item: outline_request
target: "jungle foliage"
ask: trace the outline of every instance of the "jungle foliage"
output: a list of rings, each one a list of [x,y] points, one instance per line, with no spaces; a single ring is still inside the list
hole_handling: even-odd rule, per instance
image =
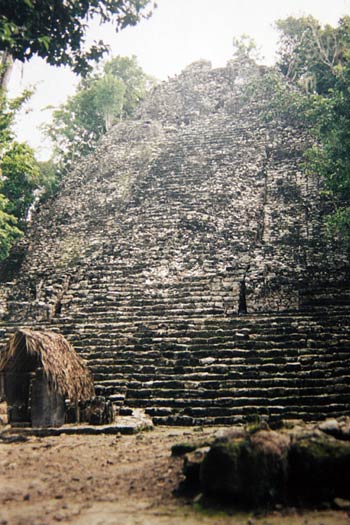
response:
[[[47,128],[47,132],[54,145],[54,155],[53,160],[58,173],[58,178],[70,168],[73,162],[85,155],[94,149],[99,138],[110,129],[113,124],[119,120],[131,117],[139,103],[145,95],[146,91],[154,84],[155,80],[145,74],[138,64],[135,56],[129,57],[116,56],[106,63],[102,68],[98,68],[80,82],[75,94],[64,104],[54,112],[52,122]]]
[[[88,45],[87,31],[92,20],[100,23],[113,22],[116,31],[135,24],[151,15],[151,9],[156,5],[150,0],[81,0],[71,1],[33,0],[0,0],[0,260],[6,258],[13,243],[22,236],[27,224],[31,208],[40,196],[47,195],[55,191],[59,180],[57,176],[57,159],[40,163],[36,161],[33,150],[27,145],[16,142],[13,130],[14,119],[17,112],[30,95],[28,91],[14,100],[9,100],[5,90],[14,60],[27,61],[35,55],[44,58],[50,65],[66,65],[83,77],[93,70],[90,62],[99,60],[109,49],[102,40]],[[55,114],[55,124],[59,125],[56,135],[56,146],[64,145],[63,150],[68,160],[74,158],[76,152],[82,153],[91,149],[92,145],[112,124],[116,115],[123,116],[130,114],[143,93],[147,80],[134,58],[117,64],[112,61],[103,74],[92,74],[82,82],[78,94]],[[130,82],[132,74],[134,83],[131,89]]]
[[[350,245],[350,16],[344,16],[335,28],[329,25],[323,26],[314,18],[309,16],[298,18],[291,17],[275,22],[280,34],[279,54],[276,68],[266,72],[258,88],[265,91],[265,99],[270,101],[264,109],[263,117],[267,120],[281,119],[288,123],[300,125],[308,129],[313,143],[307,150],[305,156],[305,172],[318,174],[324,182],[324,191],[332,206],[332,213],[328,216],[327,221],[330,233],[339,238]]]
[[[27,145],[18,143],[15,139],[12,129],[12,125],[17,111],[28,97],[30,92],[26,92],[15,100],[9,100],[5,91],[0,89],[0,260],[4,259],[8,254],[12,244],[22,236],[29,209],[35,198],[35,189],[39,187],[41,178],[39,168],[34,156],[34,152]]]
[[[94,19],[101,23],[112,22],[117,31],[128,26],[134,26],[143,18],[148,17],[151,13],[149,8],[151,0],[76,0],[72,1],[32,0],[0,0],[0,50],[23,62],[28,60],[35,55],[42,57],[51,65],[66,65],[72,68],[77,74],[86,74],[91,68],[91,61],[100,59],[108,50],[108,46],[102,41],[95,42],[88,47],[86,35],[90,21]]]

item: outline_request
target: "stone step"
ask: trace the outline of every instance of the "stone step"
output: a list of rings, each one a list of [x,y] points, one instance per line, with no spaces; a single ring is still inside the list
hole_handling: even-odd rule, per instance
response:
[[[335,417],[341,417],[344,413],[344,407],[341,405],[335,405],[324,410],[324,407],[316,406],[314,410],[310,413],[310,407],[300,407],[300,406],[288,408],[284,407],[274,407],[270,409],[258,406],[254,407],[250,407],[245,410],[242,410],[231,416],[208,417],[204,415],[201,417],[194,417],[178,414],[162,416],[153,416],[153,420],[154,424],[159,425],[203,426],[204,425],[227,426],[245,423],[248,421],[255,421],[260,417],[266,418],[270,420],[278,419],[291,420],[301,419],[305,421],[310,421],[323,420],[330,416]]]
[[[260,410],[265,407],[269,409],[265,412],[273,411],[275,407],[284,407],[286,402],[291,411],[298,408],[306,412],[310,413],[310,406],[313,414],[315,407],[315,398],[312,400],[303,399],[297,400],[291,397],[292,398],[284,398],[280,400],[273,400],[272,404],[267,401],[259,398],[250,400],[246,405],[242,399],[242,403],[232,403],[231,407],[210,406],[200,407],[195,407],[188,405],[184,408],[181,413],[188,416],[196,418],[200,416],[204,421],[206,417],[228,417],[243,414],[252,413],[251,407],[260,407]],[[323,404],[317,403],[317,410],[326,413],[328,412],[326,400]],[[145,408],[146,412],[151,415],[153,409]],[[166,409],[171,411],[171,406]],[[152,415],[162,415],[156,413]],[[163,406],[163,414],[165,410]],[[131,404],[129,399],[129,404]]]
[[[348,323],[348,319],[346,315],[334,312],[335,313],[323,316],[321,322],[313,315],[294,316],[286,317],[280,316],[262,317],[251,315],[233,316],[223,315],[213,318],[203,316],[194,311],[189,320],[187,316],[183,318],[177,315],[167,315],[159,318],[155,315],[149,315],[149,318],[154,321],[162,322],[164,317],[166,322],[176,325],[176,323],[185,323],[189,324],[194,323],[200,326],[207,326],[212,329],[228,326],[246,327],[251,328],[256,324],[262,327],[274,326],[283,328],[287,331],[291,327],[302,329],[309,327],[311,328],[324,325],[332,327],[332,321],[335,317],[338,322],[338,329],[342,321]],[[85,319],[88,324],[92,324],[92,320],[97,320],[102,324],[100,315],[95,316],[93,312],[89,314],[83,313],[74,313],[71,318],[67,315],[61,318],[56,318],[57,322],[69,322],[73,323]],[[114,319],[118,312],[118,307],[116,306],[110,317],[112,321],[126,324],[125,320],[121,321]],[[143,322],[131,318],[128,322],[138,322],[139,325]],[[111,306],[103,312],[108,316]]]
[[[130,315],[134,307],[127,307],[125,319],[118,318],[117,310],[108,310],[103,317],[101,312],[55,319],[54,324],[42,323],[43,328],[49,327],[64,333],[83,357],[92,371],[97,387],[118,407],[125,406],[146,408],[156,422],[206,423],[233,422],[251,415],[267,415],[272,418],[306,414],[314,418],[321,414],[344,413],[350,406],[348,387],[350,382],[349,351],[349,317],[346,313],[329,313],[321,319],[315,314],[283,314],[235,316],[200,317],[194,312],[193,317],[185,318],[176,314],[160,319],[154,312],[140,319]],[[17,325],[11,323],[0,327],[3,343]]]
[[[218,362],[216,366],[206,367],[200,367],[187,362],[184,364],[178,362],[158,364],[156,359],[146,363],[142,360],[133,362],[115,364],[101,363],[97,365],[92,364],[86,359],[86,363],[92,371],[95,377],[105,376],[112,377],[125,374],[136,376],[139,368],[146,371],[148,369],[159,375],[169,370],[170,375],[174,370],[178,370],[179,374],[185,375],[187,370],[191,376],[203,377],[214,376],[236,377],[247,372],[248,367],[252,368],[249,372],[251,375],[254,370],[259,371],[261,376],[265,373],[279,373],[284,374],[287,378],[289,373],[293,373],[304,374],[306,366],[298,361],[292,361],[276,362],[272,359],[266,363],[264,360],[258,362],[248,361],[241,361],[236,363],[228,362]],[[339,361],[335,361],[332,359],[325,359],[321,362],[319,358],[315,357],[311,364],[309,360],[306,364],[308,369],[310,365],[318,362],[317,367],[313,366],[312,374],[323,373],[329,368],[333,368],[333,374],[343,374],[344,368],[339,365]]]
[[[344,334],[344,341],[346,341],[348,325],[343,330],[336,332],[328,327],[311,327],[303,333],[301,329],[279,332],[276,327],[271,327],[269,334],[267,328],[253,333],[247,330],[229,329],[229,327],[218,329],[214,327],[210,329],[195,327],[181,327],[171,329],[170,322],[160,320],[158,332],[153,319],[146,325],[139,323],[122,323],[97,323],[93,325],[84,323],[72,325],[57,323],[53,324],[64,333],[70,334],[77,339],[89,338],[115,340],[122,337],[143,338],[153,338],[157,340],[170,341],[182,338],[187,338],[189,342],[196,344],[207,342],[215,343],[239,341],[240,344],[253,345],[259,342],[264,343],[279,343],[304,341],[308,346],[323,340],[327,344],[334,344],[333,335],[337,335],[337,340],[341,340],[340,334]]]

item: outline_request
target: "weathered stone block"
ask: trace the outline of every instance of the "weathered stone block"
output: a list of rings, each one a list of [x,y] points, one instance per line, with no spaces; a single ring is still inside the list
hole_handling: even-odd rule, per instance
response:
[[[201,466],[200,475],[203,490],[206,494],[228,500],[233,503],[257,506],[275,501],[284,500],[287,477],[287,461],[289,442],[289,438],[274,431],[261,431],[245,438],[229,439],[225,441],[220,440],[213,444],[206,456]]]

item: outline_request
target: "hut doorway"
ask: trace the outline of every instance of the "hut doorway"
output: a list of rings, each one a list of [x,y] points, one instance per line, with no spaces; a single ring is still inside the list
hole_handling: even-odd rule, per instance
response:
[[[22,338],[18,346],[18,350],[14,355],[11,364],[5,372],[5,387],[8,406],[8,420],[11,425],[16,426],[32,426],[37,427],[46,426],[60,426],[64,424],[65,416],[65,407],[64,398],[54,389],[50,388],[48,380],[44,373],[37,355],[28,354],[26,346],[26,339]]]
[[[6,371],[4,379],[7,401],[9,409],[8,417],[10,422],[16,424],[30,424],[31,419],[30,408],[30,399],[31,387],[37,365],[37,357],[26,353],[25,340],[23,340],[20,345],[18,351],[14,357],[11,367]]]
[[[64,397],[55,390],[51,388],[42,368],[38,368],[35,373],[35,376],[30,386],[31,416],[31,423],[33,427],[38,427],[42,426],[46,427],[63,425],[65,421],[65,414],[66,410]]]

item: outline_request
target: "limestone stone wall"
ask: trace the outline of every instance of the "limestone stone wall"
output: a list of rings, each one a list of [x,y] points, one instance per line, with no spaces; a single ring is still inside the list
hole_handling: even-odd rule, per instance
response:
[[[285,122],[264,123],[260,115],[266,102],[259,93],[246,90],[252,80],[265,74],[266,68],[233,63],[219,70],[202,61],[187,68],[181,75],[155,88],[132,121],[118,123],[103,139],[94,154],[84,159],[65,179],[57,196],[39,209],[26,245],[18,247],[1,272],[0,305],[0,350],[9,332],[19,325],[42,326],[61,331],[88,362],[99,392],[105,395],[117,406],[144,407],[156,422],[171,424],[226,424],[257,416],[317,418],[347,414],[350,406],[349,267],[347,252],[326,234],[323,219],[328,203],[321,198],[319,178],[302,174],[302,156],[309,139],[303,131]]]
[[[221,69],[212,69],[206,61],[191,66],[176,78],[157,86],[145,102],[134,120],[120,123],[103,139],[95,154],[87,158],[67,177],[57,198],[42,207],[33,227],[27,255],[9,300],[9,317],[51,318],[58,314],[74,315],[94,300],[89,295],[89,283],[98,282],[102,293],[107,294],[122,282],[127,295],[162,298],[172,296],[177,301],[176,291],[183,286],[191,296],[191,282],[200,279],[207,305],[223,314],[236,313],[246,305],[248,312],[294,310],[312,304],[320,289],[327,292],[328,302],[344,287],[348,277],[348,255],[325,237],[322,216],[323,205],[319,195],[319,179],[303,175],[300,165],[307,140],[302,131],[276,122],[265,125],[258,114],[263,101],[242,96],[251,77],[264,74],[262,69],[233,64]]]

